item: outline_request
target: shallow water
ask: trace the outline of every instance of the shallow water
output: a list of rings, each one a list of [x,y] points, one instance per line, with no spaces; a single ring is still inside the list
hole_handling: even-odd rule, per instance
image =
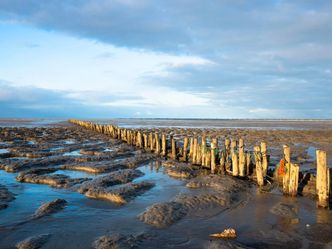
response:
[[[8,187],[16,196],[16,200],[10,203],[7,209],[0,211],[0,236],[5,239],[0,240],[0,247],[3,248],[29,236],[44,233],[52,233],[53,235],[50,241],[45,248],[53,248],[57,246],[60,239],[62,247],[64,244],[70,248],[89,248],[95,237],[103,235],[110,231],[128,233],[138,233],[151,228],[137,219],[137,215],[144,211],[145,208],[157,202],[168,201],[173,198],[180,192],[184,192],[188,191],[185,187],[183,181],[171,178],[164,172],[163,168],[159,167],[154,163],[137,168],[146,174],[133,182],[148,180],[155,183],[155,187],[146,192],[142,195],[137,197],[124,206],[115,205],[107,201],[90,199],[78,193],[66,190],[53,188],[46,185],[19,183],[15,181],[16,174],[0,171],[0,182]],[[14,231],[6,232],[6,228],[12,227],[17,223],[28,219],[42,203],[56,199],[57,198],[62,198],[68,201],[68,206],[62,211],[56,214],[43,218],[38,221],[33,221],[14,227]],[[96,176],[82,172],[66,170],[60,170],[53,173],[64,174],[74,178],[81,177],[88,177],[92,178]],[[1,228],[5,230],[2,233]]]
[[[67,152],[63,153],[63,156],[82,156],[82,153],[81,155],[80,150],[74,150],[76,151]]]
[[[9,150],[7,149],[0,149],[0,154],[10,153],[9,152]]]
[[[105,174],[94,174],[81,171],[69,170],[58,170],[54,172],[49,175],[60,174],[65,175],[70,177],[71,178],[96,178],[100,176],[107,175]]]

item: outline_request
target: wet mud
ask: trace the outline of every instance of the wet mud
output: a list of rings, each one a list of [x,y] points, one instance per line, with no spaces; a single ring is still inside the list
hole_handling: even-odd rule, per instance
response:
[[[30,237],[18,243],[17,242],[16,248],[21,249],[38,249],[43,247],[43,246],[51,236],[50,234],[42,234],[36,236]]]
[[[33,216],[33,219],[38,219],[45,216],[50,214],[55,213],[63,209],[64,209],[67,204],[67,201],[63,199],[58,199],[42,204],[38,209]]]
[[[328,156],[332,155],[332,131],[323,125],[311,128],[307,124],[300,129],[295,125],[291,125],[291,129],[270,129],[203,127],[152,127],[160,131],[171,131],[176,139],[191,135],[217,136],[221,142],[226,138],[244,138],[247,148],[263,140],[267,141],[269,150],[271,170],[280,160],[283,142],[291,145],[292,162],[299,163],[301,168],[300,187],[300,196],[293,198],[282,195],[277,186],[272,185],[269,191],[260,191],[250,179],[242,179],[225,175],[211,175],[209,171],[190,164],[157,157],[148,151],[141,150],[105,135],[85,130],[64,122],[41,127],[30,121],[28,126],[0,128],[0,248],[161,248],[331,248],[332,215],[330,210],[317,209],[315,201],[315,149],[319,148],[327,150]],[[209,234],[218,233],[229,227],[236,229],[237,238],[230,240],[210,239]]]
[[[127,249],[138,248],[141,242],[149,238],[150,237],[146,234],[132,235],[125,236],[127,235],[119,234],[115,234],[111,235],[105,235],[98,238],[96,240],[93,244],[93,248],[98,249]]]

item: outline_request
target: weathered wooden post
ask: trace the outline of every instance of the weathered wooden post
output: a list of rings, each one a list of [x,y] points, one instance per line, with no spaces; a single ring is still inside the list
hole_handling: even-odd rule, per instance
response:
[[[226,153],[224,149],[220,154],[220,172],[221,174],[225,174],[226,169],[225,165],[226,167]]]
[[[161,150],[161,148],[159,135],[156,131],[155,136],[155,140],[154,138],[155,142],[155,154],[159,155]]]
[[[260,150],[260,146],[255,146],[254,148],[254,152],[256,167],[256,173],[257,183],[259,186],[263,186],[264,185],[264,181],[262,165],[262,156]]]
[[[316,150],[317,166],[316,188],[316,190],[318,197],[318,206],[321,207],[325,208],[329,207],[329,203],[330,185],[330,171],[327,165],[326,152],[321,150]]]
[[[216,173],[216,153],[217,143],[215,138],[213,141],[212,139],[211,146],[211,157],[210,155],[211,159],[211,173],[214,174]]]
[[[204,166],[210,169],[211,169],[211,149],[210,151],[207,147],[205,153],[205,161]]]
[[[197,163],[197,154],[198,140],[196,136],[194,139],[193,146],[192,159],[192,163],[195,164]]]
[[[201,155],[202,151],[202,147],[200,143],[198,142],[196,149],[197,149],[196,159],[196,163],[197,165],[201,165],[202,163],[202,153]]]
[[[265,176],[267,175],[268,165],[267,149],[267,145],[266,142],[261,142],[261,146],[262,160],[263,175]]]
[[[239,146],[238,144],[239,150],[239,176],[244,177],[246,175],[245,164],[246,158],[244,150],[244,143],[243,139],[239,139]]]
[[[238,155],[236,151],[237,140],[236,142],[236,140],[232,140],[231,144],[231,148],[232,164],[232,172],[233,176],[238,176],[239,172],[238,161]]]
[[[246,173],[248,177],[250,174],[251,159],[250,153],[248,152],[245,153],[246,161]]]
[[[152,152],[154,147],[153,140],[153,135],[151,131],[149,134],[149,143],[150,151]]]
[[[207,147],[206,146],[206,137],[204,136],[202,136],[201,147],[201,165],[206,166],[205,163],[206,165],[206,161],[205,159]]]
[[[190,145],[189,154],[189,158],[193,159],[192,158],[193,152],[194,141],[193,137],[190,137]]]
[[[164,133],[162,133],[162,156],[166,157],[167,155],[167,145],[166,134]]]
[[[231,168],[232,168],[230,157],[231,157],[231,151],[230,146],[231,142],[230,139],[226,138],[225,141],[225,167],[226,171],[231,172]]]
[[[177,153],[176,142],[173,136],[171,136],[171,144],[172,152],[171,150],[172,155],[172,159],[175,160],[177,159]]]
[[[147,149],[148,149],[148,137],[146,133],[144,133],[143,136],[144,144],[144,148]]]
[[[183,151],[183,155],[182,160],[186,162],[187,160],[187,153],[188,141],[188,137],[184,137]]]
[[[299,172],[299,166],[296,164],[291,164],[290,169],[289,189],[289,193],[290,195],[295,197],[297,195],[298,191]]]
[[[289,192],[289,187],[290,169],[290,147],[288,145],[284,145],[283,148],[283,157],[285,161],[285,173],[283,177],[283,192],[284,194],[288,194]]]

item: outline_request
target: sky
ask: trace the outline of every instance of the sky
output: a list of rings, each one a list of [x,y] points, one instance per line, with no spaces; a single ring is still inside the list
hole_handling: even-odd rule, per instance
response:
[[[323,119],[332,118],[332,2],[319,0],[293,0],[289,1],[275,0],[220,0],[216,1],[178,0],[0,0],[0,118],[125,118],[277,118]]]

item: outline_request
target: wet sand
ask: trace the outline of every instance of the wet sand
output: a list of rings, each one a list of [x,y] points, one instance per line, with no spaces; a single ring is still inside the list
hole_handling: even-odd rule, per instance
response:
[[[309,197],[292,198],[283,196],[276,185],[270,192],[260,192],[254,183],[229,176],[210,176],[206,170],[200,170],[157,158],[152,154],[138,150],[104,135],[85,130],[62,121],[38,124],[34,120],[27,122],[34,125],[24,125],[27,121],[1,121],[0,136],[0,202],[5,205],[0,211],[0,248],[22,248],[31,242],[42,248],[332,248],[332,234],[331,210],[317,209],[315,200]],[[158,120],[151,126],[160,130],[172,130],[176,138],[181,138],[186,134],[203,134],[219,137],[222,141],[225,137],[234,138],[243,137],[247,147],[251,148],[256,143],[264,140],[268,143],[272,167],[280,157],[283,142],[290,144],[292,151],[292,159],[301,165],[302,170],[313,169],[315,165],[315,148],[326,149],[330,160],[332,153],[332,128],[324,121],[307,122],[277,121],[273,123],[265,121],[233,121],[232,127],[225,121],[200,121],[191,125],[191,121],[168,120],[164,121]],[[207,235],[223,231],[227,227],[235,228],[238,238],[231,240],[212,239]],[[146,123],[138,120],[131,121],[117,120],[120,122],[147,128]],[[10,123],[6,129],[6,122]]]

